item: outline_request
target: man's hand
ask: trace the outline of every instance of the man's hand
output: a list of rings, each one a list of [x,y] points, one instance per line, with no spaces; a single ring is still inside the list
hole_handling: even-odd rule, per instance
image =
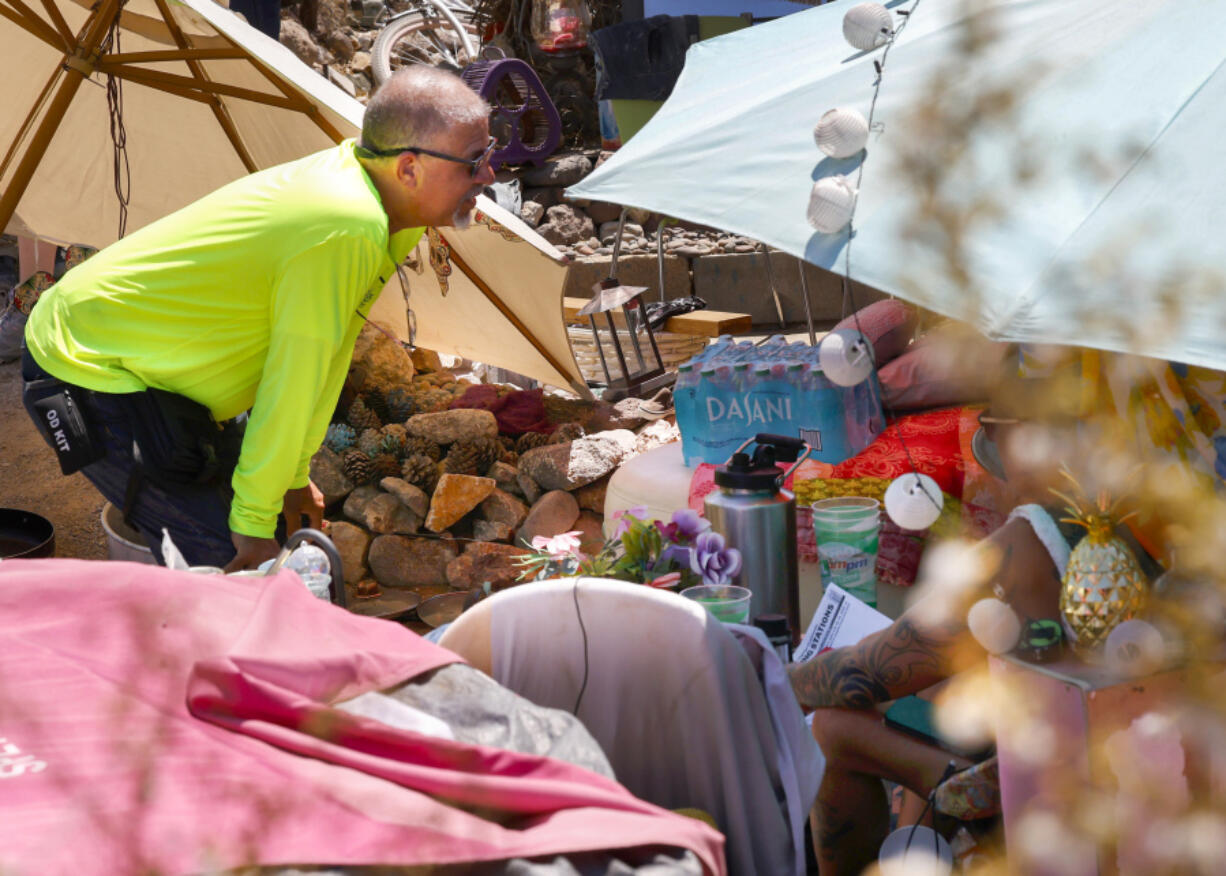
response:
[[[231,531],[231,538],[236,550],[236,556],[223,568],[226,573],[248,569],[254,569],[262,562],[276,557],[280,550],[280,546],[276,540],[271,538],[261,538],[244,535]]]
[[[284,497],[283,512],[286,522],[287,536],[304,526],[302,520],[305,515],[308,519],[307,526],[319,530],[323,527],[324,498],[322,492],[309,480],[306,486],[287,491]]]

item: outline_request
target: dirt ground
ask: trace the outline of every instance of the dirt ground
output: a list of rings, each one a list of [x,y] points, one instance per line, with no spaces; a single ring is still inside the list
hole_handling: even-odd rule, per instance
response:
[[[105,500],[82,475],[62,476],[53,453],[42,440],[22,406],[19,361],[0,365],[0,507],[32,511],[49,519],[55,528],[56,557],[102,559],[107,557],[106,539],[100,521],[100,513]]]

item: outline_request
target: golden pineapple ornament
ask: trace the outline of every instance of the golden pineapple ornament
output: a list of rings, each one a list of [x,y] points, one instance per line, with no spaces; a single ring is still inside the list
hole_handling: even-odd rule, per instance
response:
[[[1078,488],[1078,500],[1052,490],[1069,505],[1065,510],[1071,515],[1061,521],[1085,527],[1087,534],[1072,551],[1062,581],[1060,607],[1065,632],[1075,651],[1083,657],[1093,657],[1100,653],[1110,632],[1121,623],[1136,616],[1144,606],[1148,593],[1148,581],[1129,545],[1116,535],[1115,528],[1133,514],[1117,516],[1119,502],[1109,502],[1106,495],[1100,493],[1096,504],[1090,505],[1080,499],[1080,487],[1068,472],[1062,472]]]

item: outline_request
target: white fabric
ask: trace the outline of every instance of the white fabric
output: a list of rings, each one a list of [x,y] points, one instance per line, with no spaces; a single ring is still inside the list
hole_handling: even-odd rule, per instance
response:
[[[786,683],[773,650],[757,648],[767,687],[736,637],[698,605],[676,595],[618,581],[584,578],[526,584],[498,593],[488,601],[493,674],[498,682],[540,705],[573,711],[583,689],[577,715],[604,749],[618,779],[637,796],[667,808],[696,807],[710,813],[727,837],[727,862],[731,874],[803,874],[802,813],[812,804],[820,777],[819,753],[805,730],[796,700],[779,686]],[[584,629],[586,633],[587,678],[584,687]]]
[[[734,634],[757,668],[768,703],[780,759],[779,773],[786,796],[788,818],[791,826],[797,874],[805,873],[805,825],[824,773],[825,759],[812,734],[811,725],[800,711],[783,663],[761,629],[748,625],[730,624],[726,627]]]
[[[368,692],[336,705],[337,709],[372,719],[400,729],[410,730],[428,736],[453,740],[455,736],[446,722],[417,708],[401,702],[381,692]]]
[[[1061,579],[1065,572],[1071,553],[1068,543],[1047,510],[1036,504],[1029,504],[1016,507],[1009,515],[1008,520],[1019,518],[1026,520],[1031,526],[1035,534],[1047,551]]]

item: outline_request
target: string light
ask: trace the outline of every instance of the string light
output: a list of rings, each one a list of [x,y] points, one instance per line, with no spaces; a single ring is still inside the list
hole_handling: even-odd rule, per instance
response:
[[[874,370],[874,365],[870,343],[861,333],[847,328],[828,333],[820,343],[818,351],[819,364],[825,376],[838,386],[855,386],[868,378]]]
[[[943,494],[935,480],[926,475],[913,471],[904,474],[895,479],[886,490],[884,497],[885,510],[893,522],[903,529],[916,531],[925,530],[934,524],[940,516],[943,506]]]

